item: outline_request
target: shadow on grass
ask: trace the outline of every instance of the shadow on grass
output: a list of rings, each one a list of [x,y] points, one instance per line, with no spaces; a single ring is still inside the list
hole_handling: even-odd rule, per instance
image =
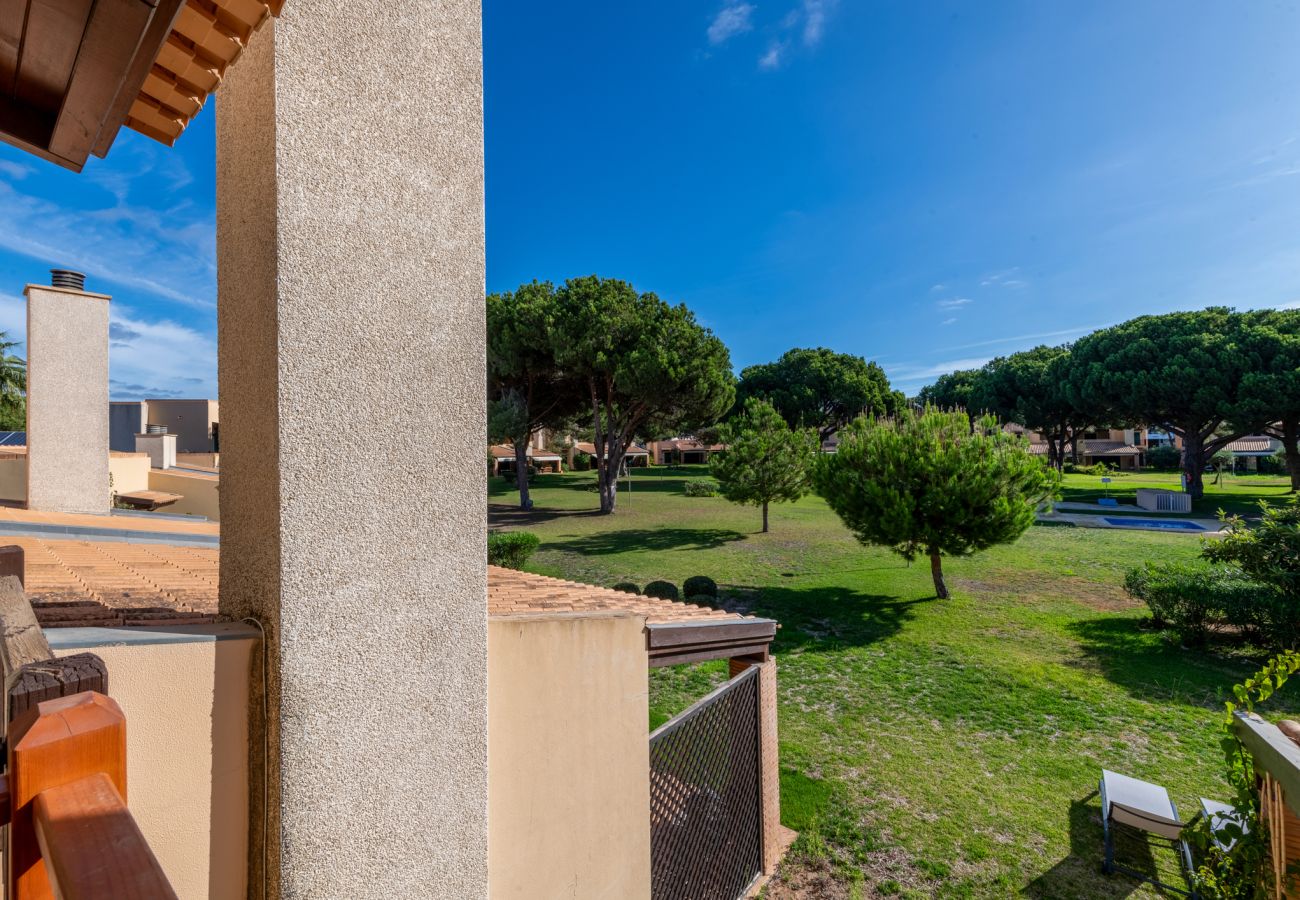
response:
[[[1071,801],[1069,809],[1070,853],[1050,869],[1031,881],[1023,891],[1024,896],[1046,900],[1057,900],[1101,898],[1125,898],[1144,885],[1139,879],[1119,872],[1108,876],[1102,871],[1103,841],[1098,794],[1094,791],[1084,798]],[[1128,829],[1119,829],[1116,842],[1116,862],[1149,876],[1161,875],[1163,880],[1176,879],[1177,863],[1173,850],[1168,852],[1172,862],[1166,866],[1158,866],[1150,843]],[[1147,885],[1148,889],[1162,896],[1179,896]]]
[[[748,611],[777,620],[781,625],[771,649],[778,654],[799,650],[807,652],[831,652],[847,647],[866,646],[896,635],[915,614],[917,605],[931,602],[933,598],[902,599],[895,596],[866,593],[836,586],[802,588],[784,587],[746,588],[728,586],[726,591],[753,598]]]
[[[589,517],[596,517],[601,515],[598,509],[582,509],[570,510],[535,507],[531,510],[524,510],[515,505],[504,503],[488,503],[488,528],[521,528],[554,520]]]
[[[628,529],[598,532],[562,540],[547,541],[547,548],[584,555],[607,555],[633,551],[701,550],[718,548],[728,543],[743,540],[746,535],[730,529],[708,528],[655,528],[651,529]]]
[[[1206,650],[1194,651],[1180,647],[1165,634],[1145,629],[1133,617],[1108,617],[1071,622],[1065,628],[1077,638],[1088,662],[1103,676],[1135,697],[1144,700],[1164,700],[1219,710],[1233,684],[1254,668],[1254,660],[1227,658]]]

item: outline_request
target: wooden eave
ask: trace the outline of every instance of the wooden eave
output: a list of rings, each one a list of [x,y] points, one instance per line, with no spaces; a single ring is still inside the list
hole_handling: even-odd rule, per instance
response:
[[[753,618],[739,618],[647,625],[647,649],[650,668],[718,659],[744,658],[760,661],[767,660],[769,653],[769,645],[776,635],[777,623],[773,620]]]
[[[89,155],[105,156],[123,125],[171,146],[217,88],[225,74],[267,18],[279,15],[284,0],[0,0],[0,139],[67,168],[80,171]]]

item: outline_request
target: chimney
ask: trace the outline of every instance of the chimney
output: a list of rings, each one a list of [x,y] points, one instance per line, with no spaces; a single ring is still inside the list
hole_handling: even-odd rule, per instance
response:
[[[60,512],[108,514],[110,507],[108,400],[108,356],[109,296],[84,292],[84,275],[68,270],[52,270],[51,285],[28,285],[25,292],[27,303],[27,362],[29,385],[27,404],[27,504],[30,509]]]

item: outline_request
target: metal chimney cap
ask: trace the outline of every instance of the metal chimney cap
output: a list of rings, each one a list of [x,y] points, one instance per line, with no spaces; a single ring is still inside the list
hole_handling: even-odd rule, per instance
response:
[[[50,270],[52,286],[61,288],[84,291],[85,287],[85,277],[84,273],[68,269],[55,268]]]

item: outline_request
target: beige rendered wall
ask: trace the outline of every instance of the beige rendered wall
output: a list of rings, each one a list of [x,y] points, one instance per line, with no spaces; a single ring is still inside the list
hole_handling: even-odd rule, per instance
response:
[[[13,501],[21,503],[25,502],[27,497],[27,470],[26,459],[24,455],[6,455],[0,456],[0,500]]]
[[[125,453],[111,453],[108,466],[112,477],[113,489],[116,493],[127,493],[149,489],[150,458],[147,454]]]
[[[489,832],[491,895],[495,900],[556,897],[637,899],[650,897],[650,842],[647,665],[643,618],[623,615],[494,618],[489,624]]]
[[[109,509],[108,348],[109,297],[102,295],[46,286],[27,285],[27,375],[28,507],[36,510],[107,514]]]
[[[220,504],[219,499],[220,483],[218,477],[153,469],[148,472],[148,484],[150,490],[182,494],[182,499],[164,508],[161,512],[203,516],[213,521],[220,521]]]
[[[269,896],[368,898],[483,898],[488,894],[486,562],[484,250],[481,17],[477,0],[396,0],[382,4],[319,0],[293,4],[258,32],[224,81],[217,104],[217,217],[222,478],[221,610],[234,618],[255,614],[269,632],[270,776]]]
[[[45,632],[57,656],[91,651],[103,659],[108,669],[110,695],[118,702],[127,718],[128,806],[181,900],[241,900],[258,892],[248,892],[249,684],[252,656],[258,644],[255,631],[243,624],[179,628],[86,629],[49,629]]]

